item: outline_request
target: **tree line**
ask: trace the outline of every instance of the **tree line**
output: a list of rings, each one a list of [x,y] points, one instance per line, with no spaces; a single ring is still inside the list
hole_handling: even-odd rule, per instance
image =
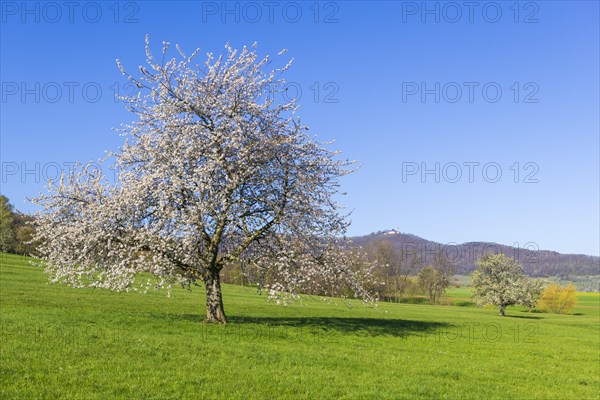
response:
[[[19,212],[11,205],[8,198],[4,195],[0,195],[0,246],[2,252],[25,255],[31,255],[35,247],[30,243],[36,230],[33,225],[34,217],[31,215]]]
[[[389,241],[382,240],[370,242],[362,246],[351,244],[345,247],[346,259],[353,264],[349,267],[358,275],[370,275],[361,279],[366,284],[366,288],[379,300],[390,302],[401,302],[420,296],[424,297],[432,304],[440,303],[447,289],[456,283],[453,278],[454,266],[444,252],[438,252],[430,263],[425,264],[424,259],[416,252],[404,252],[397,250]],[[254,285],[258,282],[269,282],[269,277],[258,271],[248,268],[242,263],[230,263],[224,267],[222,279],[224,283],[243,285]],[[307,294],[314,295],[323,295],[322,284],[303,287]]]

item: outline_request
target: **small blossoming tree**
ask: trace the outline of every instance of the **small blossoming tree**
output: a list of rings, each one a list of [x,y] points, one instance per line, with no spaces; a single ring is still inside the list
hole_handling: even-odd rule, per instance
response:
[[[521,289],[521,296],[519,303],[527,308],[530,313],[536,306],[544,291],[549,284],[546,280],[542,279],[538,279],[526,278],[523,283]]]
[[[169,287],[176,283],[187,285],[202,281],[206,289],[206,318],[208,322],[226,323],[220,281],[220,271],[227,263],[238,262],[269,277],[264,286],[272,297],[285,300],[296,297],[304,288],[315,289],[325,295],[338,295],[350,292],[363,299],[371,299],[363,283],[369,276],[368,266],[358,271],[355,257],[339,242],[349,224],[333,198],[338,194],[339,178],[352,171],[353,163],[339,160],[338,153],[327,149],[305,133],[307,129],[296,115],[297,99],[281,104],[274,100],[273,92],[282,90],[285,82],[281,75],[291,64],[269,71],[270,58],[258,58],[255,47],[238,51],[227,45],[224,53],[216,58],[210,53],[203,64],[195,63],[198,50],[188,56],[177,46],[179,57],[167,58],[168,43],[164,43],[161,62],[153,56],[146,37],[147,67],[140,67],[141,76],[134,77],[117,61],[122,73],[141,90],[138,95],[123,98],[139,119],[122,129],[127,141],[114,155],[118,179],[110,180],[97,171],[90,173],[81,167],[50,186],[48,193],[33,200],[44,208],[37,220],[37,234],[42,262],[52,282],[62,282],[77,287],[98,287],[119,290],[137,289],[142,275],[144,287]]]

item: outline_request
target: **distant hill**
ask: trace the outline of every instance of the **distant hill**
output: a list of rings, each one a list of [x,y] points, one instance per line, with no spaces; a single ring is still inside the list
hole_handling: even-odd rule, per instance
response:
[[[412,234],[404,233],[393,230],[389,230],[351,238],[357,245],[365,245],[372,241],[383,240],[389,241],[398,251],[404,251],[406,255],[415,252],[419,252],[426,263],[430,262],[434,254],[441,249],[445,251],[448,256],[456,266],[456,274],[468,274],[475,269],[475,261],[486,252],[501,253],[517,259],[523,266],[530,276],[543,277],[555,276],[565,278],[577,276],[600,275],[600,257],[576,254],[562,254],[554,251],[518,248],[489,242],[473,242],[451,245],[434,242]]]

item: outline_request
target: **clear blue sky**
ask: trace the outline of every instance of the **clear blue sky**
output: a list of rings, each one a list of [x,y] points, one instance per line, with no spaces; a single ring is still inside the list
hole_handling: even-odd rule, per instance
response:
[[[144,62],[144,36],[147,32],[158,51],[163,40],[208,52],[221,52],[227,40],[237,47],[258,41],[261,54],[273,54],[284,48],[296,59],[287,79],[302,90],[301,118],[321,140],[337,139],[335,146],[364,164],[359,171],[343,180],[344,204],[354,210],[350,235],[394,228],[440,242],[492,241],[510,245],[534,243],[542,249],[599,255],[599,9],[597,1],[574,1],[506,2],[478,2],[471,10],[461,2],[414,2],[275,2],[228,3],[225,10],[222,2],[81,2],[70,8],[62,2],[2,2],[1,41],[1,123],[2,191],[20,211],[35,210],[25,199],[43,190],[44,177],[56,175],[57,165],[66,170],[70,162],[96,160],[107,150],[118,148],[122,139],[111,129],[134,118],[113,97],[114,91],[127,89],[114,61],[118,56],[130,71]],[[434,172],[422,175],[423,167]]]

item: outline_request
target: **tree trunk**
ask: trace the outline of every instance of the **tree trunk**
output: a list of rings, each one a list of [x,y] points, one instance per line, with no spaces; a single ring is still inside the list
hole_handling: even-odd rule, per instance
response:
[[[504,305],[500,305],[500,316],[505,316],[505,307]]]
[[[219,271],[209,271],[205,277],[206,295],[206,323],[227,323],[227,320],[224,311],[220,281],[220,275]]]

